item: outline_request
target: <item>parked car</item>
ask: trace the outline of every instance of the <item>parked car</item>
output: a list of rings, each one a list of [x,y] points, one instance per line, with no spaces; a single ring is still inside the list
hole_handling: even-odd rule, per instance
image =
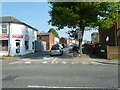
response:
[[[74,44],[73,46],[73,50],[78,51],[79,49],[79,44]]]
[[[72,45],[68,44],[67,43],[66,48],[72,49],[74,47]]]
[[[64,44],[62,44],[63,48],[66,48],[66,44],[62,43]]]
[[[62,45],[56,44],[58,45],[53,45],[50,51],[50,56],[57,55],[63,55],[63,50],[61,46]]]

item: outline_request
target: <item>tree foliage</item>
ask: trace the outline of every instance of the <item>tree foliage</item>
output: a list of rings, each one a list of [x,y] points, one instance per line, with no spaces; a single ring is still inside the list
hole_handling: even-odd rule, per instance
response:
[[[65,27],[72,28],[73,30],[69,32],[70,34],[70,32],[74,34],[76,29],[78,29],[82,30],[82,35],[84,32],[85,27],[93,27],[93,28],[97,26],[104,28],[108,28],[113,27],[111,26],[115,23],[118,16],[118,14],[116,10],[117,10],[119,6],[118,7],[118,2],[52,2],[50,3],[51,5],[51,11],[49,13],[51,17],[50,21],[49,19],[49,24],[52,24],[53,26],[57,26],[59,30],[64,28]]]
[[[50,29],[48,32],[51,32],[55,37],[60,38],[58,34],[55,29],[51,28]]]

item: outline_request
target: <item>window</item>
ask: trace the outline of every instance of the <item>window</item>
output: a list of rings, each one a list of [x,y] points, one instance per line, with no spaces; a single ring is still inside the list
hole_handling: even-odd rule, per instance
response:
[[[32,41],[32,49],[34,49],[35,45],[34,41],[33,43]]]
[[[0,40],[0,51],[8,51],[8,40]]]
[[[25,49],[28,50],[29,46],[28,41],[25,41]]]
[[[2,34],[6,34],[7,32],[7,25],[2,25]]]

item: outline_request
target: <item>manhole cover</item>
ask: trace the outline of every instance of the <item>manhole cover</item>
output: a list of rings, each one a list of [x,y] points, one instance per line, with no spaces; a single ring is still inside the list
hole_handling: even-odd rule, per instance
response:
[[[16,80],[18,76],[6,76],[8,77],[1,79],[4,80]]]

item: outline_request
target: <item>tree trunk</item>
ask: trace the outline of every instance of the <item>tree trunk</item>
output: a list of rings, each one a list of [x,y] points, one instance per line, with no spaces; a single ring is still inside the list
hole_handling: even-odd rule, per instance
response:
[[[84,30],[84,25],[81,25],[80,27],[80,31],[82,31],[82,38],[80,39],[79,40],[79,48],[78,53],[82,54],[82,42],[83,38]]]

